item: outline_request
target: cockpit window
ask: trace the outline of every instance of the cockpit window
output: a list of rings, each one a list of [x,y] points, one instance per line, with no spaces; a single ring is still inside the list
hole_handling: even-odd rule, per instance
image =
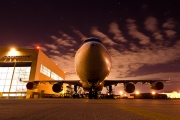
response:
[[[90,42],[88,41],[93,41],[97,42],[102,43],[99,39],[95,38],[90,38],[86,39],[83,43]]]

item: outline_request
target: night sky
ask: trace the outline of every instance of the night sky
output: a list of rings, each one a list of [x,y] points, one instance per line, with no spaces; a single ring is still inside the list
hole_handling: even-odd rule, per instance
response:
[[[166,83],[163,91],[180,91],[180,21],[180,5],[177,0],[117,0],[71,0],[61,1],[51,0],[41,0],[37,1],[33,0],[0,0],[0,46],[15,46],[27,48],[34,48],[38,45],[40,46],[42,51],[56,63],[63,70],[67,73],[66,79],[78,79],[75,73],[74,66],[74,55],[84,39],[88,37],[97,37],[102,41],[112,57],[112,69],[108,79],[166,79],[171,78],[172,82]],[[150,91],[148,85],[143,85],[137,84],[137,90],[144,91]],[[116,91],[124,88],[121,84],[115,88]]]

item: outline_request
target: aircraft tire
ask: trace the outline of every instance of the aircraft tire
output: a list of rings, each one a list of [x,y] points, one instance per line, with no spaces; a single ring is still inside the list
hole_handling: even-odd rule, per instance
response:
[[[94,99],[98,99],[98,94],[96,90],[94,93]]]
[[[88,94],[89,99],[92,99],[92,91],[89,91],[89,96]]]

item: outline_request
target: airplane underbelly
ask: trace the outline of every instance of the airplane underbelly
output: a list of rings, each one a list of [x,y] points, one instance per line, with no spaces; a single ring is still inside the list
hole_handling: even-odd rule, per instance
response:
[[[83,85],[83,89],[86,91],[88,91],[92,90],[92,85],[87,83],[88,82],[83,82],[82,87]],[[103,84],[97,83],[99,84],[95,84],[93,88],[94,89],[97,91],[102,91],[104,84]]]

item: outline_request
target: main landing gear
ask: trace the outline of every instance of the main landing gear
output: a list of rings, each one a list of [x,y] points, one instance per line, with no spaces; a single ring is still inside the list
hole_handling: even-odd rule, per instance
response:
[[[77,85],[74,85],[74,95],[73,93],[72,98],[79,98],[80,97],[78,93],[77,92]]]
[[[111,84],[108,89],[108,87],[106,87],[108,91],[108,93],[107,98],[110,99],[114,99],[114,96]]]

